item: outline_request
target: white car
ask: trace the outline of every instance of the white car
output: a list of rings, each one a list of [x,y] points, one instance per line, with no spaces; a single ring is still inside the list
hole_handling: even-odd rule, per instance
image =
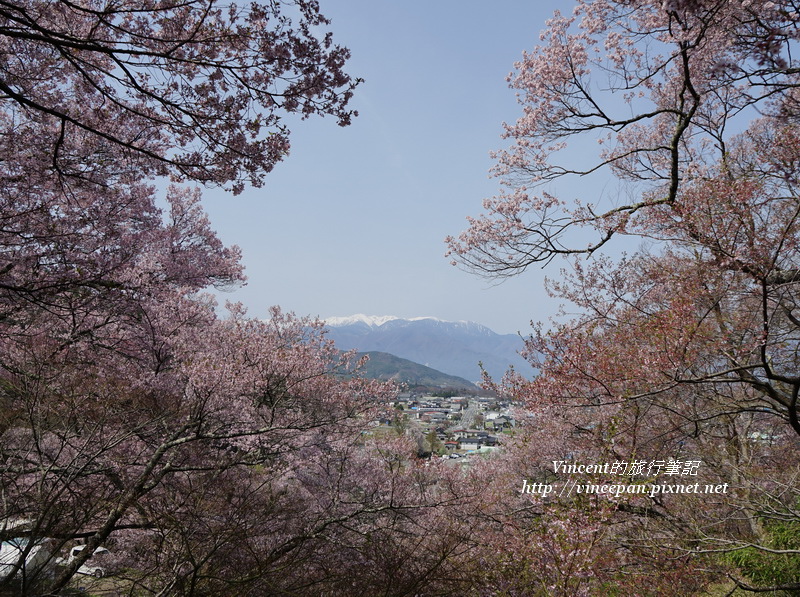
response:
[[[108,566],[106,560],[110,550],[103,547],[98,547],[86,562],[84,562],[77,570],[78,574],[91,575],[98,578],[102,578],[106,575]],[[85,545],[74,546],[70,551],[69,556],[66,560],[60,559],[59,563],[63,565],[69,565],[77,558],[86,547]]]

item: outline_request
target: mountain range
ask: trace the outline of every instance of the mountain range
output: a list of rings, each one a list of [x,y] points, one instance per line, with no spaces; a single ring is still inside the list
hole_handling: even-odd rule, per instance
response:
[[[492,378],[499,379],[511,365],[525,374],[531,373],[531,367],[517,352],[523,348],[522,338],[514,334],[499,334],[480,324],[464,321],[446,321],[430,317],[420,317],[407,319],[391,316],[370,316],[359,314],[346,317],[333,317],[325,319],[329,336],[340,349],[364,352],[383,352],[416,362],[445,373],[473,381],[481,380],[480,362]]]

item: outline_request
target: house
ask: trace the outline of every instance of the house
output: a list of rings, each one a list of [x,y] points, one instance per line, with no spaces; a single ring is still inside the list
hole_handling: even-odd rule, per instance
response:
[[[480,448],[481,444],[481,440],[475,436],[471,438],[461,438],[459,441],[459,445],[460,449],[465,450],[476,450]]]
[[[494,426],[494,430],[499,431],[512,428],[514,426],[514,422],[512,418],[507,416],[501,416],[493,419]]]

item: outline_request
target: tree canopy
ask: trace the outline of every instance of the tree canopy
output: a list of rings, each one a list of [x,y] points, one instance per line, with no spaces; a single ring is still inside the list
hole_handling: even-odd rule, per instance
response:
[[[63,175],[85,177],[102,166],[118,173],[133,168],[140,174],[169,174],[190,180],[230,186],[237,193],[247,184],[262,185],[264,175],[289,152],[289,130],[285,117],[295,114],[304,119],[316,114],[334,116],[342,126],[349,123],[354,112],[346,107],[356,83],[343,69],[350,52],[334,44],[317,2],[305,0],[221,5],[217,0],[172,1],[150,0],[70,2],[33,1],[0,3],[0,42],[6,58],[0,66],[4,127],[16,147],[35,147],[40,165]]]
[[[797,590],[800,580],[789,561],[774,575],[758,572],[758,553],[797,559],[797,541],[776,540],[776,529],[797,531],[799,406],[798,315],[800,189],[797,176],[800,163],[797,43],[800,36],[798,3],[705,0],[651,1],[578,0],[571,15],[556,14],[540,37],[542,44],[519,61],[509,83],[517,91],[523,114],[504,131],[510,146],[497,152],[494,172],[504,188],[458,238],[447,238],[453,263],[491,278],[504,278],[564,257],[565,271],[549,280],[549,292],[569,304],[574,314],[537,328],[527,342],[527,355],[540,374],[532,381],[511,373],[501,386],[531,409],[533,425],[515,449],[542,464],[523,467],[529,476],[546,476],[547,459],[658,462],[693,457],[702,461],[708,483],[728,481],[736,489],[722,499],[657,498],[609,500],[599,545],[616,546],[632,571],[665,570],[661,557],[687,565],[671,572],[699,582],[710,569],[746,590]],[[607,250],[623,237],[641,241],[639,247],[620,257]],[[590,565],[605,552],[599,547],[582,562]],[[721,553],[749,555],[724,560]]]

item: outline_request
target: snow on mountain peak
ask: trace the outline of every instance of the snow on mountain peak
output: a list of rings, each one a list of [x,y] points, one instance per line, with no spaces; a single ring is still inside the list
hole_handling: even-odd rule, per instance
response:
[[[453,322],[434,317],[429,316],[406,318],[402,318],[390,315],[378,316],[374,316],[362,314],[355,314],[355,315],[340,317],[330,317],[323,319],[328,326],[337,327],[351,325],[357,323],[363,323],[373,328],[381,326],[390,321],[404,321],[413,322],[426,320],[444,323],[457,323],[463,326],[476,325],[466,321],[461,321]]]
[[[376,327],[382,325],[386,322],[399,319],[398,317],[389,315],[390,316],[371,316],[363,314],[355,314],[355,315],[340,317],[329,317],[324,320],[327,325],[336,327],[354,324],[355,323],[364,323],[371,327]]]
[[[360,314],[346,317],[327,317],[328,337],[341,349],[363,352],[376,351],[389,353],[467,379],[478,379],[481,374],[479,361],[494,378],[500,379],[511,364],[523,372],[527,363],[517,353],[523,346],[519,335],[501,335],[480,324],[464,321],[447,321],[432,317],[419,317],[407,318],[392,316],[371,316]]]

